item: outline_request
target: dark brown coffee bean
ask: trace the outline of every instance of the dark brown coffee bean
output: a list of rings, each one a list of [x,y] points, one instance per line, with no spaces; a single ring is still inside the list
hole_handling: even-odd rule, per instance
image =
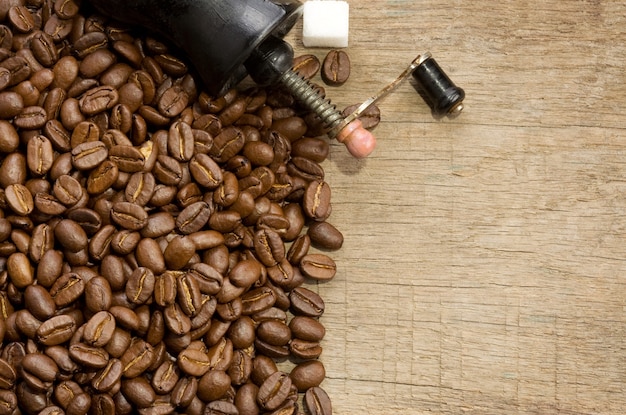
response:
[[[85,56],[79,65],[79,73],[86,78],[92,78],[96,77],[102,73],[116,62],[116,57],[114,53],[104,48],[100,48]]]
[[[138,408],[148,408],[156,399],[156,394],[147,379],[143,377],[135,377],[137,378],[128,379],[122,381],[121,390],[125,397]]]
[[[157,238],[168,234],[175,229],[176,225],[175,222],[175,218],[170,214],[166,212],[157,212],[148,216],[148,220],[146,225],[141,231],[141,236],[147,238]]]
[[[130,230],[124,229],[119,231],[114,234],[111,240],[111,249],[116,253],[120,255],[127,255],[134,251],[138,244],[142,236],[137,232]]]
[[[319,321],[313,318],[305,316],[295,316],[290,320],[289,326],[294,337],[307,341],[318,342],[322,340],[325,334],[325,328]]]
[[[185,373],[192,376],[198,377],[202,376],[210,370],[210,361],[206,352],[207,351],[187,348],[178,355],[177,363],[179,368]]]
[[[54,283],[50,289],[50,293],[58,307],[62,307],[70,305],[72,303],[83,294],[85,285],[83,278],[78,273],[67,273],[60,276]]]
[[[29,311],[38,319],[44,321],[53,316],[56,310],[56,306],[48,291],[42,285],[28,285],[24,292],[24,304]]]
[[[166,269],[164,257],[159,245],[154,239],[148,238],[142,238],[136,246],[135,255],[138,265],[144,267],[148,268],[156,275],[163,273]]]
[[[292,370],[289,376],[294,385],[298,388],[298,391],[303,392],[310,388],[318,386],[325,379],[325,370],[323,364],[318,360],[313,360],[300,363]]]
[[[24,185],[16,183],[10,185],[5,188],[5,195],[7,206],[17,214],[24,216],[30,214],[34,208],[34,201],[31,193]]]
[[[132,125],[132,113],[130,109],[127,105],[123,104],[117,104],[111,111],[111,115],[109,119],[109,127],[113,129],[119,130],[124,133],[128,133],[131,129]]]
[[[111,219],[120,226],[131,231],[137,231],[142,229],[147,223],[148,215],[144,208],[138,205],[128,202],[118,202],[113,205],[111,213]]]
[[[289,349],[292,356],[298,359],[305,360],[311,360],[316,359],[320,356],[322,352],[322,348],[318,342],[307,341],[296,338],[291,340],[289,344]]]
[[[305,214],[310,218],[318,221],[322,221],[326,219],[330,216],[331,210],[330,200],[331,194],[330,186],[324,181],[314,180],[307,187],[303,199],[303,206]]]
[[[151,297],[154,291],[155,281],[154,273],[150,269],[143,267],[139,267],[133,271],[128,280],[125,291],[127,298],[134,304],[143,304]]]
[[[291,309],[295,315],[300,315],[312,317],[318,317],[322,315],[325,307],[323,299],[316,293],[304,287],[297,287],[292,290],[289,296],[291,303]]]
[[[275,120],[272,124],[271,129],[277,132],[291,143],[299,139],[304,135],[307,130],[307,126],[305,121],[301,118],[296,116],[291,116]]]
[[[72,165],[79,170],[90,170],[95,168],[107,159],[109,153],[104,143],[97,141],[81,143],[72,150]]]
[[[209,189],[215,189],[222,183],[223,177],[221,169],[217,163],[209,156],[205,154],[197,154],[189,161],[189,169],[192,176],[198,184]]]
[[[9,84],[11,86],[16,85],[30,77],[32,71],[27,60],[20,56],[12,56],[0,62],[0,66],[9,70],[11,74],[11,80]]]
[[[151,380],[151,384],[157,394],[166,394],[171,392],[179,381],[179,371],[177,370],[176,363],[168,359],[158,366]],[[180,353],[179,358],[180,360]]]
[[[5,120],[0,120],[0,152],[6,153],[10,153],[16,150],[19,144],[19,136],[15,128],[12,124]],[[2,96],[2,93],[0,93],[0,100]],[[0,101],[0,108],[2,104]]]
[[[223,277],[221,273],[209,264],[203,263],[199,263],[191,266],[191,267],[187,272],[191,276],[197,280],[200,290],[203,294],[214,295],[219,292],[223,284]]]
[[[245,136],[240,128],[230,126],[223,129],[218,135],[214,137],[213,145],[208,153],[214,158],[216,162],[221,163],[225,162],[238,153],[239,153],[245,144]]]
[[[312,78],[319,72],[321,65],[320,61],[315,55],[311,54],[307,54],[295,57],[293,61],[292,69],[302,77],[308,80]]]
[[[206,202],[201,201],[192,204],[187,207],[180,213],[176,219],[176,226],[181,233],[186,234],[192,234],[201,230],[208,221],[212,212],[210,207]]]
[[[134,44],[130,42],[122,40],[118,40],[113,43],[113,48],[117,53],[119,55],[128,61],[133,64],[134,67],[140,67],[142,58],[141,52],[138,47]]]
[[[107,279],[101,276],[97,276],[87,281],[85,288],[85,304],[90,311],[95,313],[110,309],[112,302],[112,292],[110,284]]]
[[[171,402],[175,405],[181,407],[188,407],[192,400],[196,396],[197,388],[197,379],[194,377],[181,377],[176,384],[171,394]]]
[[[168,244],[164,252],[165,261],[169,269],[176,270],[183,268],[189,261],[195,253],[196,249],[194,243],[189,237],[181,236],[176,236]]]
[[[58,61],[58,52],[51,35],[41,31],[37,31],[33,37],[31,45],[34,56],[41,65],[48,68],[53,66]]]
[[[123,376],[127,378],[133,378],[141,375],[145,371],[146,371],[151,364],[154,357],[154,349],[150,344],[139,338],[135,337],[132,341],[130,346],[124,353],[120,359],[122,363],[123,371]]]
[[[66,249],[72,252],[77,252],[87,247],[88,241],[88,237],[84,230],[75,221],[68,219],[60,220],[55,227],[54,232],[57,241]]]
[[[304,403],[308,411],[312,415],[332,415],[332,407],[330,399],[327,393],[323,389],[318,386],[316,386],[306,390],[304,397]]]
[[[142,206],[146,206],[153,196],[156,185],[156,181],[152,173],[146,172],[137,172],[131,176],[125,190],[126,200],[129,202]]]
[[[87,180],[87,192],[91,195],[97,195],[103,193],[117,182],[119,175],[119,170],[117,164],[109,160],[105,160],[101,164],[91,171]]]
[[[159,54],[154,57],[155,60],[163,70],[164,72],[173,77],[180,77],[186,74],[187,70],[187,66],[183,61],[172,55],[168,54]]]
[[[48,120],[48,117],[45,109],[39,106],[27,106],[20,111],[20,113],[15,116],[14,121],[14,125],[19,128],[26,130],[35,130],[43,128],[43,127]]]
[[[328,141],[321,138],[316,138],[304,137],[292,143],[292,155],[296,157],[302,157],[321,164],[328,156],[330,149]]]
[[[285,258],[285,249],[283,241],[275,231],[268,229],[263,229],[256,232],[254,236],[254,244],[255,250],[260,261],[266,266],[274,266]]]
[[[4,91],[0,93],[0,116],[4,119],[10,119],[14,117],[20,113],[24,108],[24,101],[22,97],[17,92]]]
[[[191,126],[181,121],[177,121],[170,126],[168,137],[168,154],[170,155],[179,161],[189,161],[192,157],[194,153],[194,138]]]
[[[157,104],[160,113],[165,116],[170,118],[175,117],[181,113],[186,108],[189,101],[189,98],[186,92],[180,86],[176,85],[164,91]]]
[[[137,147],[126,145],[115,145],[109,149],[109,158],[116,163],[121,172],[133,173],[142,171],[144,167],[145,157]]]
[[[272,345],[279,346],[285,346],[291,339],[291,332],[288,326],[283,322],[276,320],[269,320],[261,323],[257,328],[256,332],[259,339]]]
[[[28,166],[31,172],[36,175],[41,176],[47,173],[51,168],[54,160],[54,156],[52,144],[48,138],[42,135],[36,135],[29,140],[27,144],[27,149],[26,153]]]
[[[12,389],[17,379],[17,375],[15,369],[8,361],[4,359],[0,359],[0,390]],[[0,397],[0,402],[2,402],[1,395]]]
[[[289,376],[283,372],[276,371],[268,377],[264,381],[260,387],[257,397],[257,402],[263,409],[271,411],[276,409],[284,403],[289,394],[292,382]]]
[[[106,311],[99,311],[90,318],[84,326],[83,340],[89,345],[100,347],[105,346],[110,340],[115,329],[115,317]]]
[[[309,254],[303,257],[300,263],[300,269],[305,276],[317,280],[326,281],[332,279],[336,273],[336,262],[326,255],[317,253],[315,254]]]
[[[380,109],[376,105],[372,105],[366,109],[362,113],[358,118],[362,122],[363,128],[371,130],[375,128],[379,124],[381,120],[381,116]],[[361,104],[355,104],[345,108],[342,113],[346,117],[353,113]]]
[[[123,368],[120,360],[115,358],[111,358],[104,367],[97,372],[91,382],[92,387],[99,392],[107,392],[114,388],[119,381],[121,381]]]
[[[175,186],[179,184],[182,179],[183,173],[181,165],[174,158],[163,155],[159,155],[156,163],[153,172],[158,181],[162,184],[170,186]],[[200,182],[192,167],[193,160],[191,160],[189,168],[196,181]],[[199,174],[206,174],[206,171],[203,171]],[[200,169],[204,169],[203,165]]]
[[[189,317],[181,310],[177,303],[175,303],[165,308],[164,313],[164,320],[167,327],[172,333],[179,335],[183,335],[188,333],[191,329],[191,321]]]
[[[79,102],[79,105],[81,112],[87,115],[94,115],[106,110],[113,108],[118,103],[119,97],[118,91],[110,86],[102,86],[96,87],[85,92]]]
[[[65,315],[57,315],[46,320],[37,328],[36,335],[37,341],[46,346],[52,346],[61,344],[69,340],[74,334],[77,329],[76,321],[71,316]]]
[[[61,175],[55,182],[53,186],[53,193],[60,202],[67,206],[74,206],[83,196],[83,188],[77,180],[71,176],[67,175]]]
[[[350,76],[351,68],[350,58],[346,52],[342,50],[330,50],[323,61],[321,75],[325,83],[332,86],[339,86],[345,83]]]
[[[247,315],[251,315],[271,308],[276,303],[276,295],[272,289],[264,286],[249,291],[242,296],[242,314]]]

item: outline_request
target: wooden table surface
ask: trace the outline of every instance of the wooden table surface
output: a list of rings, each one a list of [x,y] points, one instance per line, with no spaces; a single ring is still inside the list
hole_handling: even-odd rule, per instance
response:
[[[626,406],[626,142],[624,135],[626,88],[626,2],[605,0],[478,1],[350,0],[350,54],[354,70],[344,87],[327,89],[327,94],[340,108],[366,99],[396,77],[416,55],[429,50],[454,82],[466,90],[465,111],[455,120],[436,121],[409,82],[380,104],[383,120],[375,131],[380,144],[366,161],[352,160],[341,144],[335,143],[324,170],[332,189],[333,213],[330,219],[345,235],[344,248],[331,254],[340,267],[335,280],[317,287],[328,305],[322,320],[327,328],[322,358],[328,374],[323,385],[332,398],[335,414],[622,414]],[[323,58],[328,49],[304,49],[300,23],[288,37],[298,53],[313,53]]]

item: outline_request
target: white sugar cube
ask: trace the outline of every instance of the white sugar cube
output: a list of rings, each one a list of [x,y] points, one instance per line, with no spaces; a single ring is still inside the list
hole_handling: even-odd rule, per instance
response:
[[[317,0],[305,2],[303,12],[303,34],[302,38],[305,47],[323,47],[340,48],[348,46],[349,24],[349,4],[345,1]]]

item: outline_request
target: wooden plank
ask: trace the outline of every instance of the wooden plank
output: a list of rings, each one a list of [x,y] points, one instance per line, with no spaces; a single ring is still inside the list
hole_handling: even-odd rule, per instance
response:
[[[350,55],[354,66],[351,80],[341,88],[327,88],[327,94],[340,107],[359,102],[396,77],[417,54],[429,49],[449,76],[467,92],[466,111],[456,120],[436,121],[408,82],[381,104],[384,121],[376,130],[380,145],[367,161],[352,160],[340,144],[333,144],[331,156],[324,166],[333,191],[333,213],[330,219],[345,235],[344,248],[331,254],[340,268],[334,281],[316,286],[328,305],[323,321],[328,329],[322,357],[328,377],[324,384],[333,401],[335,414],[408,414],[425,413],[460,414],[617,414],[626,409],[626,282],[624,275],[626,252],[626,156],[623,107],[626,96],[626,1],[556,0],[525,2],[506,0],[447,1],[351,0]],[[288,37],[298,53],[325,55],[326,49],[304,49],[299,41],[299,25]]]

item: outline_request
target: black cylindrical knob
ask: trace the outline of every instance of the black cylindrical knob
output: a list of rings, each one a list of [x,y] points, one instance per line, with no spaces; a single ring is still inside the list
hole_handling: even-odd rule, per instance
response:
[[[255,49],[270,36],[281,38],[292,28],[300,14],[302,4],[297,0],[282,0],[278,1],[262,0],[89,0],[99,11],[117,20],[146,28],[165,37],[185,52],[209,91],[215,95],[221,95],[238,83],[248,74],[244,63]]]
[[[421,63],[417,67],[412,74],[418,85],[418,91],[422,97],[430,107],[434,115],[438,117],[442,117],[448,115],[455,115],[462,107],[462,102],[465,96],[464,90],[453,83],[433,58],[429,56]]]

